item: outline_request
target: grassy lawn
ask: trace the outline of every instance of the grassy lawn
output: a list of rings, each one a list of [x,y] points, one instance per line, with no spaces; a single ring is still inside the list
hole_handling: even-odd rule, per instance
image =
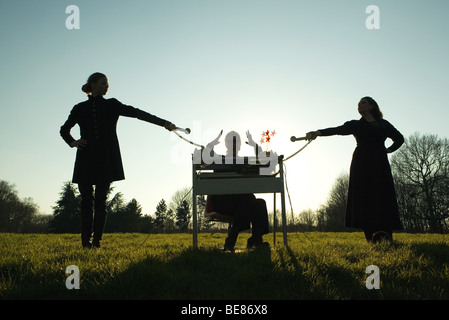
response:
[[[76,234],[0,234],[0,299],[137,299],[170,300],[269,300],[314,299],[340,300],[367,299],[449,299],[449,235],[427,234],[396,234],[394,244],[368,244],[361,233],[312,233],[288,233],[289,244],[286,248],[282,243],[280,234],[277,246],[272,243],[272,234],[265,236],[267,241],[271,242],[271,249],[241,250],[237,253],[223,253],[220,249],[224,242],[225,234],[198,234],[199,249],[192,249],[192,236],[188,234],[105,234],[101,250],[84,250],[80,248],[80,236]],[[79,269],[80,288],[68,290],[66,286],[66,267],[76,265]],[[365,272],[369,265],[376,265],[379,271],[380,289],[367,289],[366,280],[372,274]],[[237,246],[244,249],[249,234],[240,234]]]

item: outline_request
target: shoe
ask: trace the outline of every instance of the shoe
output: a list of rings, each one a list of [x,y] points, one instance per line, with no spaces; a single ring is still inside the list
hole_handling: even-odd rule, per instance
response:
[[[260,244],[256,247],[263,248],[270,248],[270,244],[268,242],[264,242]]]
[[[392,242],[391,236],[386,232],[384,231],[377,231],[379,232],[375,232],[372,237],[372,241],[373,243],[377,243],[383,241]]]
[[[226,246],[226,244],[223,248],[224,253],[225,252],[229,252],[233,253],[235,252],[235,248],[234,247]]]
[[[98,240],[93,240],[92,245],[93,248],[100,249],[100,241]]]
[[[82,248],[84,249],[88,249],[92,248],[92,244],[89,240],[89,242],[83,242],[82,244]]]
[[[262,236],[253,236],[249,238],[248,237],[247,244],[247,249],[251,249],[253,247],[257,247],[263,244]]]

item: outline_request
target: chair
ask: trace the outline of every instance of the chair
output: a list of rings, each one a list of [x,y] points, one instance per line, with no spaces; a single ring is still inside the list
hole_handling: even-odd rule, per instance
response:
[[[231,231],[233,222],[233,217],[228,215],[222,214],[218,212],[212,211],[212,205],[210,200],[208,196],[206,200],[205,211],[204,215],[209,221],[214,222],[228,223],[228,233]]]

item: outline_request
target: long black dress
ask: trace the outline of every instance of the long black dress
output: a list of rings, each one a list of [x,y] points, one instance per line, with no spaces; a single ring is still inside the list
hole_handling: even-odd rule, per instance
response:
[[[395,189],[389,161],[384,143],[387,138],[393,139],[393,144],[388,148],[392,151],[396,150],[405,142],[402,134],[387,121],[381,118],[374,122],[369,122],[363,118],[356,120],[348,121],[341,126],[319,130],[322,136],[339,135],[354,135],[357,145],[351,162],[345,226],[349,227],[375,231],[396,230],[403,229],[400,221]]]

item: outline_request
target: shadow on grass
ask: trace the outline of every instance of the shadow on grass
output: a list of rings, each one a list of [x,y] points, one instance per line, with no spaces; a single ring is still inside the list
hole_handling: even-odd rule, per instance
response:
[[[412,243],[410,247],[417,259],[402,261],[401,269],[393,268],[382,269],[381,276],[382,290],[367,290],[364,282],[367,276],[364,267],[360,270],[352,266],[358,261],[346,261],[342,259],[323,259],[319,252],[304,251],[300,253],[289,247],[262,248],[252,251],[244,251],[237,253],[225,253],[215,248],[187,248],[171,253],[168,257],[150,255],[128,265],[120,272],[113,269],[122,262],[113,260],[115,251],[102,250],[98,256],[92,251],[93,259],[85,257],[90,267],[81,267],[81,288],[77,290],[69,290],[65,288],[66,275],[63,270],[47,269],[43,272],[27,272],[37,267],[27,260],[15,265],[4,264],[4,268],[0,272],[0,284],[3,288],[3,299],[103,299],[198,300],[280,300],[327,299],[447,299],[446,289],[449,285],[447,274],[447,267],[449,263],[449,246],[444,243]],[[395,244],[391,246],[376,246],[372,249],[381,252],[401,249],[403,244]],[[58,259],[67,259],[78,256],[76,252],[67,257],[62,256]]]
[[[420,255],[423,255],[431,259],[433,265],[437,265],[444,264],[449,265],[449,245],[442,243],[415,243],[411,245],[411,249]]]
[[[94,289],[94,296],[101,299],[162,299],[193,300],[266,299],[277,299],[282,298],[277,288],[281,286],[279,275],[275,275],[274,266],[271,260],[271,250],[263,248],[253,251],[246,251],[239,253],[225,253],[217,249],[197,249],[189,248],[173,258],[166,261],[149,257],[142,261],[133,265],[122,273],[111,279],[100,287]]]
[[[134,264],[122,273],[117,275],[101,285],[87,290],[93,296],[85,298],[108,299],[144,299],[177,300],[281,300],[350,298],[357,294],[354,288],[364,289],[358,280],[348,270],[343,270],[337,266],[325,265],[311,272],[307,265],[299,263],[297,255],[288,247],[278,249],[260,248],[254,251],[246,251],[239,253],[224,253],[217,249],[187,249],[175,257],[166,261],[149,257],[138,263]],[[271,255],[275,252],[278,258],[272,259]]]

